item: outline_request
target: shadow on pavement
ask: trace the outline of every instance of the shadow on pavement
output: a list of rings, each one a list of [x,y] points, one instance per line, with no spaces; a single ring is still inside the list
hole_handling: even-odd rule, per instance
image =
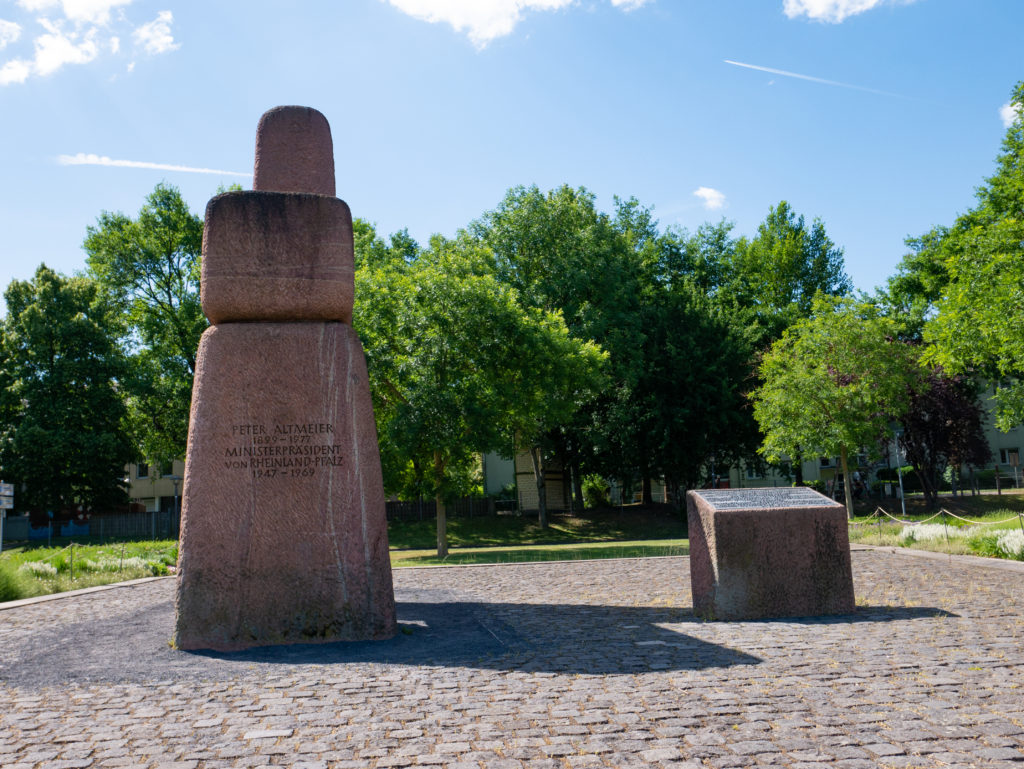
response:
[[[712,623],[717,639],[726,638],[726,644],[712,643],[686,631],[704,624],[689,608],[491,603],[460,600],[454,591],[421,589],[398,591],[399,633],[392,640],[372,642],[338,642],[253,648],[242,652],[182,651],[170,648],[174,617],[172,602],[164,601],[98,620],[42,627],[14,649],[6,648],[0,656],[0,681],[17,686],[65,685],[72,682],[140,682],[157,680],[239,678],[321,668],[326,676],[332,667],[351,664],[422,665],[508,671],[553,672],[575,674],[634,674],[655,671],[682,671],[759,664],[762,659],[734,648],[748,641],[751,632],[740,625],[807,625],[902,621],[951,615],[935,608],[866,606],[851,615],[760,621],[756,623]]]

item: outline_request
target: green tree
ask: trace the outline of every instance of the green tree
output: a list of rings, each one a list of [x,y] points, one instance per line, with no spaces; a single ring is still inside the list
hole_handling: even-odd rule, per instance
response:
[[[478,452],[510,449],[513,436],[524,445],[534,445],[536,433],[570,414],[589,383],[596,381],[603,357],[597,347],[571,338],[559,314],[521,306],[518,292],[496,280],[492,252],[465,234],[451,241],[435,235],[427,249],[416,249],[404,232],[392,237],[390,246],[375,236],[368,224],[358,223],[355,324],[365,346],[388,484],[412,485],[437,500],[438,556],[447,553],[445,500],[464,490],[465,469]]]
[[[997,425],[1005,431],[1024,420],[1024,304],[1020,299],[1024,293],[1024,80],[1016,85],[1011,99],[1018,111],[1004,138],[995,173],[976,191],[977,206],[958,218],[951,228],[936,233],[935,248],[944,269],[945,284],[937,306],[938,314],[925,325],[925,339],[932,344],[926,358],[952,372],[973,371],[996,384]]]
[[[771,462],[809,452],[841,458],[848,514],[853,512],[848,456],[862,447],[874,454],[892,416],[906,411],[911,387],[918,381],[916,354],[910,346],[896,339],[897,324],[880,314],[875,306],[846,299],[821,297],[813,303],[810,317],[796,321],[762,358],[760,373],[763,384],[753,393],[754,415],[765,437],[761,452]]]
[[[641,477],[663,476],[675,499],[682,499],[681,489],[698,487],[703,469],[713,455],[720,465],[728,465],[753,454],[761,440],[746,396],[752,382],[753,370],[751,336],[687,281],[672,285],[654,287],[642,310],[645,332],[643,339],[644,369],[630,399],[633,423],[629,436],[638,444],[635,455],[648,465],[640,468]]]
[[[103,510],[127,500],[123,486],[124,466],[132,457],[132,447],[123,427],[125,409],[118,388],[126,364],[117,343],[113,311],[94,281],[84,278],[65,278],[41,265],[30,282],[13,281],[4,293],[8,311],[0,336],[0,412],[0,459],[5,479],[18,487],[18,504],[29,510],[59,512],[75,506]]]
[[[131,424],[143,456],[160,463],[184,456],[196,355],[200,336],[208,324],[200,306],[199,286],[203,220],[191,213],[175,187],[159,184],[149,196],[135,220],[120,213],[103,212],[94,227],[89,227],[84,244],[89,274],[99,282],[113,305],[124,309],[121,318],[132,360],[131,374],[124,382]]]
[[[878,292],[877,302],[887,315],[899,324],[901,338],[916,343],[923,342],[925,322],[937,312],[937,304],[950,280],[946,262],[945,244],[949,231],[944,227],[937,227],[917,238],[906,238],[905,243],[911,249],[902,259],[895,274],[887,280],[887,285]]]
[[[850,293],[852,284],[844,269],[843,252],[828,236],[823,222],[816,218],[808,228],[804,216],[795,213],[786,200],[771,208],[753,240],[738,240],[731,250],[732,261],[727,270],[722,298],[751,313],[766,346],[779,337],[782,331],[798,319],[809,315],[815,298],[819,293],[839,297]]]
[[[517,291],[523,305],[547,312],[560,312],[573,339],[594,342],[609,354],[608,385],[543,441],[549,455],[558,455],[573,479],[573,502],[582,510],[582,477],[587,471],[619,476],[637,465],[620,438],[623,430],[629,430],[628,409],[624,409],[642,370],[640,308],[644,263],[655,229],[649,213],[633,200],[618,201],[615,219],[597,210],[593,194],[583,188],[575,189],[565,185],[545,193],[535,186],[511,188],[499,206],[470,225],[470,232],[493,252],[498,280]]]

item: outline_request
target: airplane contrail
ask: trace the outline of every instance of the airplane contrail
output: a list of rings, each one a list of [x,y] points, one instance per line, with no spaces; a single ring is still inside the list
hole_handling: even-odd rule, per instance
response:
[[[78,153],[74,155],[58,155],[57,162],[62,165],[96,165],[101,166],[135,168],[218,175],[223,175],[243,177],[251,177],[252,173],[247,173],[160,163],[115,159],[94,154]]]
[[[903,95],[865,87],[826,79],[758,65],[751,64],[725,59],[724,62],[731,65],[783,76],[834,86],[857,90],[876,94],[904,98],[908,98]]]

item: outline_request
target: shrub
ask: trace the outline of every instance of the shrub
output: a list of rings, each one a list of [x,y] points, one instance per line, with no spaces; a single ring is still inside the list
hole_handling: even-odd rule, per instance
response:
[[[968,541],[969,548],[975,554],[987,557],[1000,557],[1001,554],[998,545],[998,533],[987,532],[989,533],[979,533],[971,537]]]
[[[898,482],[899,478],[897,468],[880,468],[876,473],[876,478],[886,482]],[[913,467],[910,465],[899,468],[905,480],[907,476],[913,474]]]
[[[22,574],[7,561],[0,561],[0,602],[17,600],[29,596],[30,592]]]
[[[585,506],[588,508],[610,507],[610,489],[607,483],[601,476],[592,474],[584,477],[582,483],[582,487]]]

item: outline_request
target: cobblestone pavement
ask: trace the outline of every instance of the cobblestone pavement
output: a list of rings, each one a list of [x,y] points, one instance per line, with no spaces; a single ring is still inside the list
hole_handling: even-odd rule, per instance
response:
[[[165,580],[0,611],[0,764],[3,768],[140,766],[163,767],[490,767],[863,767],[1024,766],[1024,571],[995,570],[959,559],[927,559],[887,550],[853,551],[858,612],[840,618],[706,624],[692,617],[686,558],[396,570],[395,579],[402,631],[394,641],[280,648],[236,654],[196,654],[170,650],[173,581]]]

